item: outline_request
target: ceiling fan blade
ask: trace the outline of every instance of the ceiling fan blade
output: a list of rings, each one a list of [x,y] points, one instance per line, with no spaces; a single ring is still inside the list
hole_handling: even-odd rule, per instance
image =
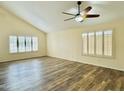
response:
[[[61,13],[65,14],[75,16],[77,15],[69,13],[63,12]]]
[[[87,13],[86,18],[92,18],[99,17],[101,15],[97,14],[88,14]]]
[[[87,13],[88,12],[93,8],[90,6],[89,6],[82,11],[85,11]]]
[[[66,21],[74,19],[76,17],[72,17],[72,18],[65,19],[64,21]]]

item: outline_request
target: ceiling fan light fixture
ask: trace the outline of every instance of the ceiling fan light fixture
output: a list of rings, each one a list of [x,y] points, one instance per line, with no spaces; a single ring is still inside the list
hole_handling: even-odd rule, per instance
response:
[[[79,14],[82,16],[86,15],[87,14],[83,11]]]
[[[75,21],[80,22],[81,22],[85,19],[80,15],[75,17]]]

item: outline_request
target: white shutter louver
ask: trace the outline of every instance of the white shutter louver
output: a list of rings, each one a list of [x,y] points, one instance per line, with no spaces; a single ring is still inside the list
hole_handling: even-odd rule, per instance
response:
[[[10,51],[9,49],[10,53],[17,53],[17,49],[18,51],[17,46],[17,36],[10,36],[9,39],[9,47]]]
[[[104,31],[104,55],[107,56],[112,56],[112,31],[110,30],[106,31]]]
[[[89,42],[88,40],[89,50],[88,48],[89,52],[89,55],[94,55],[94,32],[90,32],[89,34],[88,32],[88,38]]]
[[[100,55],[100,57],[103,53],[103,32],[101,30],[100,32],[96,32],[96,55]]]
[[[87,37],[88,39],[87,35],[89,35],[87,33],[83,33],[82,35],[83,41],[83,54],[87,55],[88,51],[88,50],[87,40],[88,42]]]

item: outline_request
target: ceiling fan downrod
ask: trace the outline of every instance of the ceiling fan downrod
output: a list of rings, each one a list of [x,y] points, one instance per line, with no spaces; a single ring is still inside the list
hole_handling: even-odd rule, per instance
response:
[[[81,1],[79,1],[77,2],[78,6],[78,15],[80,15],[80,9]]]

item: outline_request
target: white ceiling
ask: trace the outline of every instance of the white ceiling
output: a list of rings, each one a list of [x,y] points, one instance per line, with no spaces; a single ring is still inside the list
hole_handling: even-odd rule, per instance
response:
[[[122,1],[88,1],[84,1],[81,6],[81,9],[83,9],[90,5],[91,6],[93,7],[92,11],[89,12],[94,13],[99,13],[100,15],[100,17],[99,18],[87,19],[82,23],[78,23],[74,20],[64,22],[66,21],[62,21],[67,18],[69,18],[72,16],[62,14],[63,11],[70,11],[74,8],[76,7],[76,2],[72,1],[32,1],[28,2],[24,1],[20,2],[14,1],[9,2],[5,1],[6,2],[2,1],[4,2],[0,2],[1,5],[21,18],[33,25],[39,29],[40,29],[46,32],[57,31],[59,31],[64,29],[68,29],[74,27],[79,27],[87,25],[91,25],[103,23],[113,20],[118,19],[122,17],[124,17],[124,11],[123,13],[124,7],[124,2]]]

